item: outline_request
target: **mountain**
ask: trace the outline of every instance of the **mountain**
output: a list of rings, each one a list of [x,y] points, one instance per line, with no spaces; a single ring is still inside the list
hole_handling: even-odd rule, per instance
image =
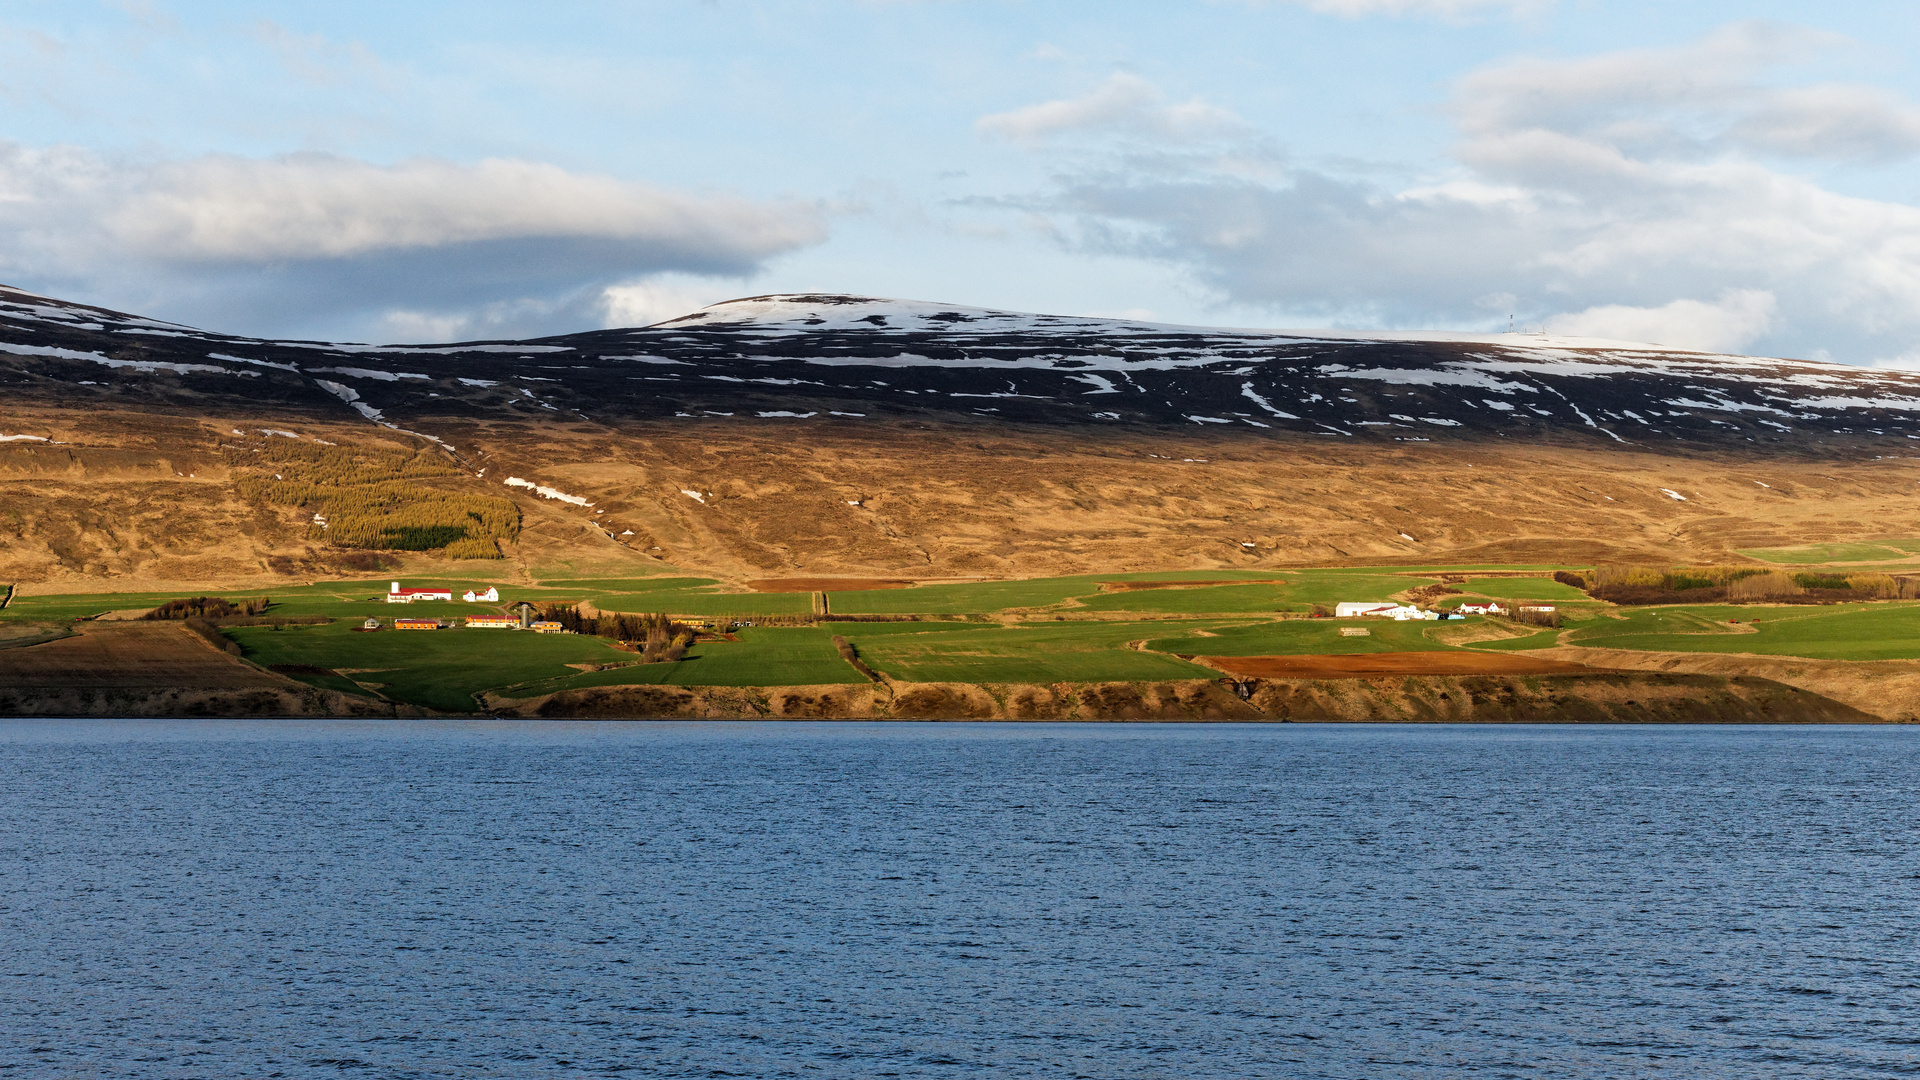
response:
[[[11,392],[74,403],[126,396],[188,406],[215,401],[346,411],[389,425],[552,416],[611,421],[732,418],[814,419],[973,418],[1050,426],[1187,426],[1410,440],[1452,436],[1535,438],[1551,434],[1646,445],[1746,442],[1806,447],[1840,437],[1920,437],[1920,374],[1831,363],[1721,355],[1639,344],[1537,335],[1362,335],[1321,331],[1224,330],[1042,315],[843,295],[783,295],[730,301],[650,327],[588,332],[534,340],[398,346],[262,340],[221,335],[9,290],[0,293],[0,377]]]
[[[728,301],[661,324],[529,340],[382,346],[235,337],[12,290],[0,293],[0,579],[87,588],[267,580],[441,564],[448,551],[495,551],[527,576],[692,570],[732,579],[821,573],[927,578],[1340,562],[1730,560],[1744,547],[1920,535],[1919,474],[1905,450],[1920,433],[1920,374],[1538,335],[1363,334],[1180,327],[838,295],[782,295]],[[515,509],[521,524],[440,548],[459,522],[398,527],[370,553],[345,542],[307,495],[262,494],[289,472],[293,445],[404,473],[413,495],[386,494],[380,513],[421,522],[427,503]]]

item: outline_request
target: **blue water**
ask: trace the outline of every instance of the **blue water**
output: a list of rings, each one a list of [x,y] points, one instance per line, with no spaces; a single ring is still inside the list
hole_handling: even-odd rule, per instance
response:
[[[1876,1077],[1920,1073],[1920,731],[1898,728],[1617,728],[1325,726],[7,722],[0,734],[0,1075],[114,1077],[539,1077],[609,1074],[715,1077]]]

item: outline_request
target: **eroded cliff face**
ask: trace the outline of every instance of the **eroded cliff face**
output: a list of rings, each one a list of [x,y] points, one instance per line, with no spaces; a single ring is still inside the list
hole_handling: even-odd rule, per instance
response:
[[[495,715],[534,718],[701,718],[1205,722],[1758,723],[1876,722],[1885,719],[1809,691],[1756,677],[1635,672],[1597,672],[1593,674],[1527,677],[1468,676],[1373,679],[1206,681],[1032,685],[899,683],[879,686],[732,688],[642,686],[597,688],[522,700],[494,699],[487,703]]]

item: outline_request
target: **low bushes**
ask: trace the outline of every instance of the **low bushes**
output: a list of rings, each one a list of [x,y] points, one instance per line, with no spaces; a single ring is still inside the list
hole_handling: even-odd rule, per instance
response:
[[[146,621],[176,621],[193,619],[210,620],[257,615],[270,605],[270,599],[263,597],[246,598],[236,602],[220,598],[203,596],[169,601],[140,617]]]
[[[1747,566],[1702,566],[1663,568],[1639,566],[1602,566],[1588,579],[1572,574],[1556,574],[1556,579],[1585,588],[1593,597],[1623,606],[1663,604],[1738,603],[1803,603],[1920,598],[1920,578],[1898,577],[1882,573],[1852,573],[1791,572]]]

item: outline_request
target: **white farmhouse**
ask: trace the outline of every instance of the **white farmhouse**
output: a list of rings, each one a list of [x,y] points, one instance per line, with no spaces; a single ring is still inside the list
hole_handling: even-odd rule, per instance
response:
[[[1455,610],[1461,614],[1500,615],[1506,614],[1496,602],[1490,601],[1483,604],[1464,603],[1458,606]]]
[[[477,592],[470,589],[463,594],[463,600],[470,603],[475,602],[498,602],[499,596],[496,587],[489,586],[484,592]]]

